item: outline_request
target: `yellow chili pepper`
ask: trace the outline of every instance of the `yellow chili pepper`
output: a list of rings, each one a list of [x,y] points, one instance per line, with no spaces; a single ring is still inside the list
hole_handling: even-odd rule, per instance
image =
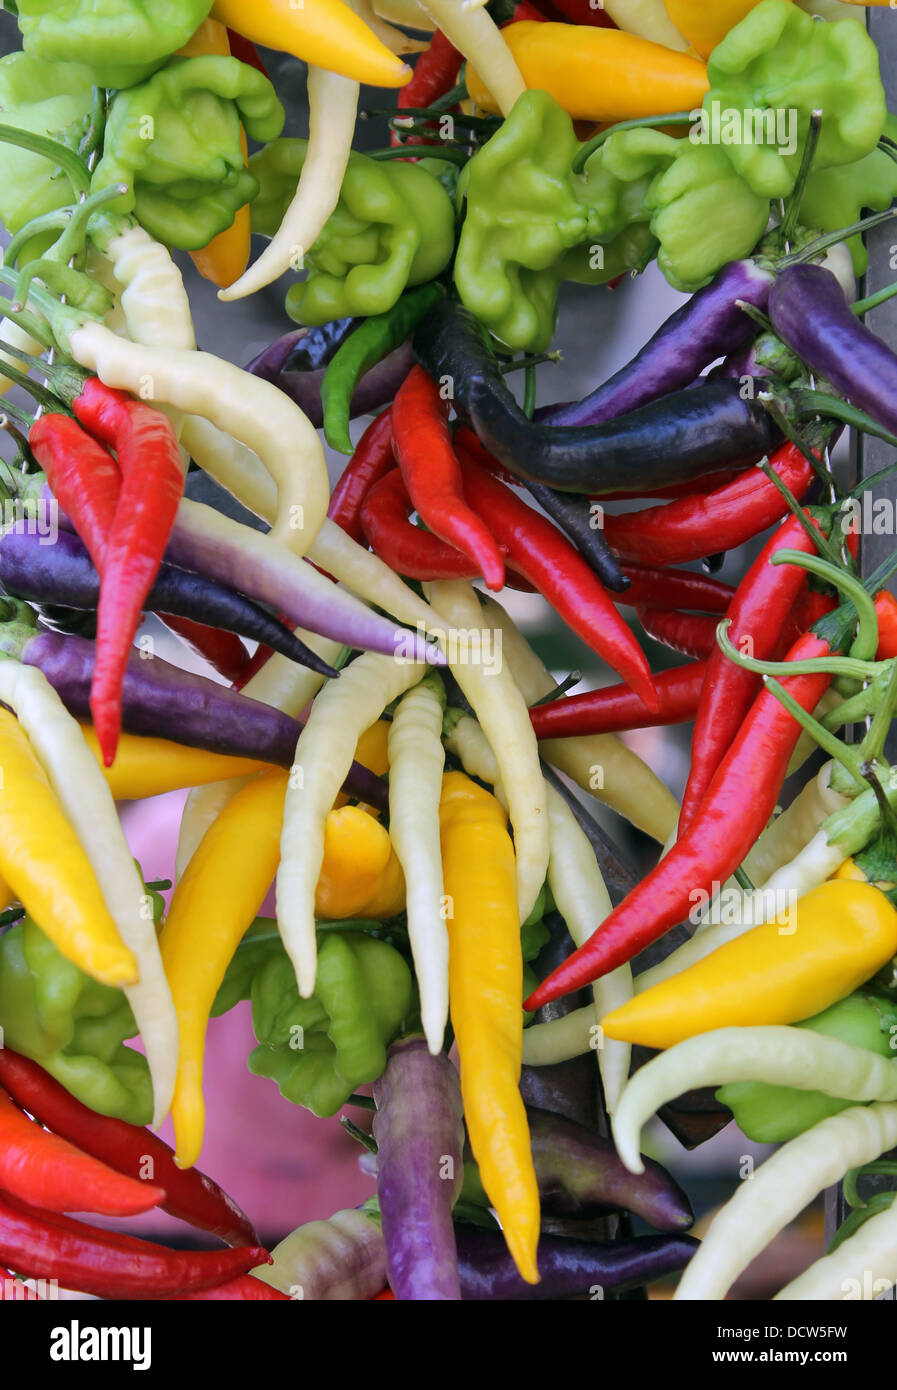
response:
[[[855,991],[897,952],[897,912],[883,893],[869,883],[831,879],[796,901],[786,912],[718,948],[689,968],[638,995],[601,1021],[606,1036],[653,1048],[667,1048],[694,1035],[723,1027],[788,1024],[811,1017]]]
[[[744,19],[760,0],[715,0],[709,5],[706,0],[664,0],[666,11],[674,25],[705,59],[727,33]]]
[[[548,91],[573,118],[598,121],[614,121],[699,108],[709,85],[705,65],[699,59],[616,29],[525,21],[506,26],[502,31],[528,87]],[[486,111],[496,112],[497,104],[477,73],[467,64],[467,84],[470,97]]]
[[[387,830],[374,818],[358,806],[345,806],[329,813],[325,821],[324,838],[324,858],[316,889],[315,910],[317,916],[326,920],[338,920],[352,917],[385,919],[396,915],[404,909],[404,879]]]
[[[271,0],[215,0],[212,16],[251,41],[290,54],[309,63],[361,82],[383,87],[402,87],[411,79],[411,69],[397,58],[373,33],[359,16],[339,0]]]
[[[117,987],[136,983],[139,975],[136,958],[123,942],[106,905],[87,856],[52,789],[46,775],[18,721],[5,710],[0,710],[0,873],[13,894],[65,957],[99,982]]]
[[[443,777],[440,807],[440,825],[449,940],[450,1011],[460,1058],[461,1086],[467,1128],[484,1187],[499,1216],[508,1247],[524,1280],[538,1282],[536,1259],[540,1222],[540,1205],[526,1116],[519,1088],[522,1053],[522,965],[514,852],[504,810],[496,798],[461,773],[450,772]]]
[[[275,874],[279,860],[281,827],[288,774],[278,769],[259,776],[235,795],[206,833],[176,887],[159,943],[177,1014],[180,1040],[178,1069],[172,1106],[178,1165],[189,1168],[197,1161],[202,1145],[205,1115],[202,1081],[206,1029],[214,999],[241,938],[257,914]]]
[[[115,800],[142,799],[175,790],[209,784],[228,778],[245,776],[268,769],[269,765],[251,759],[219,754],[183,745],[162,738],[148,737],[124,733],[120,736],[115,759],[110,767],[104,768],[95,731],[91,725],[81,725],[84,738],[102,768]]]
[[[831,875],[832,880],[838,880],[854,882],[872,882],[867,875],[852,858],[848,858],[835,873]],[[875,880],[876,887],[884,891],[891,891],[896,885],[891,881]]]

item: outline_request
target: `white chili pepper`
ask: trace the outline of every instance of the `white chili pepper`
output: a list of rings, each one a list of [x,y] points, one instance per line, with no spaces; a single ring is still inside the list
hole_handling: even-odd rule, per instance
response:
[[[897,1282],[897,1203],[863,1222],[858,1230],[831,1253],[819,1259],[777,1294],[774,1301],[868,1301],[877,1298]],[[881,1106],[871,1108],[881,1110],[893,1108]]]
[[[448,39],[475,67],[480,77],[495,99],[503,115],[507,116],[517,100],[527,88],[511,51],[496,24],[484,8],[471,9],[463,7],[454,0],[422,0],[422,7]]]

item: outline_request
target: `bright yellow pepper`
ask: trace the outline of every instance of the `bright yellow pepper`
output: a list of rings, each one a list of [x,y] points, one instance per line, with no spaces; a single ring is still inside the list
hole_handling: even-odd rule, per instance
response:
[[[108,909],[86,853],[72,828],[22,727],[11,713],[0,709],[0,873],[14,897],[21,901],[38,925],[65,957],[102,984],[117,986],[136,984],[139,974],[136,959],[122,940]]]
[[[704,0],[664,0],[667,12],[674,25],[705,59],[717,45],[761,0],[713,0],[712,4]]]
[[[104,768],[95,731],[91,725],[81,724],[84,738],[102,768],[115,800],[142,799],[175,790],[208,784],[230,778],[241,777],[265,770],[270,770],[270,765],[250,759],[214,753],[159,738],[123,733],[120,737],[114,762],[110,767]]]
[[[621,31],[596,27],[525,21],[509,25],[502,30],[528,87],[548,91],[573,118],[598,121],[616,121],[699,108],[709,86],[705,64],[697,58]],[[485,111],[496,112],[497,104],[469,63],[466,80],[470,97]]]
[[[179,1057],[172,1109],[179,1166],[190,1167],[197,1161],[202,1145],[205,1114],[202,1086],[205,1037],[212,1004],[239,942],[258,912],[275,875],[279,859],[283,806],[289,774],[278,769],[263,773],[234,796],[204,836],[177,885],[160,938],[162,958],[177,1012],[179,1031]]]
[[[358,15],[340,0],[233,0],[217,0],[212,9],[213,17],[253,42],[291,54],[310,64],[374,86],[401,87],[411,80],[411,69],[390,52]]]
[[[897,912],[880,889],[862,882],[834,878],[797,900],[787,911],[720,947],[689,968],[643,992],[601,1020],[606,1036],[662,1050],[697,1034],[725,1027],[789,1024],[814,1016],[859,988],[897,952]]]
[[[443,777],[440,807],[440,826],[449,941],[449,977],[451,1018],[460,1057],[461,1087],[467,1128],[484,1187],[499,1216],[507,1245],[522,1277],[531,1284],[538,1281],[536,1258],[540,1224],[540,1205],[526,1115],[519,1088],[522,1053],[522,965],[514,851],[504,810],[497,799],[463,774],[453,771]]]
[[[324,840],[324,857],[315,895],[315,913],[324,920],[338,920],[354,917],[384,920],[397,915],[405,906],[404,878],[387,830],[374,818],[359,806],[344,806],[329,813],[325,821]]]

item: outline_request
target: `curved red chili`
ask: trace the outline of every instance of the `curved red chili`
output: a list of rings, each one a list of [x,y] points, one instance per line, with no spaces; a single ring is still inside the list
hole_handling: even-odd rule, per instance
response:
[[[83,541],[98,572],[102,575],[108,542],[113,530],[121,483],[119,466],[108,450],[88,434],[74,418],[61,414],[45,414],[36,420],[29,433],[29,444],[36,460],[45,473],[53,495]]]
[[[680,654],[696,660],[707,660],[717,648],[716,635],[718,619],[704,614],[683,613],[662,608],[638,606],[636,610],[640,622],[646,633],[657,641]]]
[[[364,545],[364,533],[361,518],[362,507],[366,496],[375,483],[394,467],[391,410],[385,410],[367,426],[333,490],[328,510],[328,517],[357,542]]]
[[[659,709],[653,713],[627,685],[616,685],[559,699],[531,708],[530,717],[537,739],[548,739],[585,736],[682,723],[693,719],[697,710],[707,666],[706,661],[697,661],[655,674],[654,684],[659,700]]]

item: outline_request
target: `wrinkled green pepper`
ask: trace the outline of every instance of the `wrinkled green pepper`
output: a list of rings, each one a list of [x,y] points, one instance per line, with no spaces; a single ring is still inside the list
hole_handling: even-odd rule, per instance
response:
[[[381,162],[354,152],[350,157],[337,206],[316,242],[303,256],[308,278],[292,286],[287,295],[286,310],[295,321],[312,327],[342,317],[380,315],[393,307],[406,287],[419,285],[437,277],[449,262],[454,246],[455,223],[451,202],[438,179],[418,166],[407,162]],[[260,184],[260,191],[252,206],[252,231],[273,237],[293,197],[308,148],[305,140],[288,139],[277,141],[251,159],[249,168]]]
[[[804,1132],[820,1121],[853,1105],[853,1101],[829,1096],[819,1091],[807,1091],[755,1082],[741,1082],[725,1085],[716,1091],[716,1100],[732,1109],[740,1129],[751,1140],[766,1143],[784,1142]],[[837,1038],[885,1057],[896,1058],[895,1041],[897,1037],[897,1005],[886,998],[856,992],[813,1017],[793,1025]]]
[[[818,22],[795,5],[779,0],[762,0],[712,51],[708,63],[709,90],[704,98],[705,134],[717,140],[734,168],[756,194],[769,198],[787,197],[794,186],[813,109],[821,109],[824,115],[813,167],[819,169],[852,163],[872,153],[883,131],[887,112],[876,46],[863,27],[850,21]],[[777,128],[754,130],[753,115],[769,112]],[[734,119],[746,111],[752,123]],[[705,228],[698,223],[697,234],[703,236]],[[715,112],[718,134],[712,133]]]
[[[92,108],[91,72],[78,64],[41,62],[20,51],[0,58],[0,123],[53,139],[75,150],[89,127]],[[11,235],[32,219],[73,203],[72,185],[62,173],[55,172],[45,157],[7,143],[0,145],[0,220]],[[19,258],[20,265],[40,253],[53,241],[55,233],[28,244]]]
[[[122,214],[133,213],[150,234],[164,244],[186,250],[199,250],[232,224],[236,212],[256,195],[258,183],[245,166],[241,137],[241,123],[250,138],[261,141],[275,140],[283,126],[284,111],[269,80],[257,70],[228,56],[176,58],[142,85],[114,96],[106,128],[104,155],[91,181],[93,190],[128,183],[130,191],[110,206]]]
[[[376,1080],[386,1067],[388,1047],[415,1006],[411,971],[398,950],[381,940],[357,931],[321,934],[315,995],[306,1000],[299,998],[293,965],[278,939],[253,943],[251,933],[244,941],[226,975],[212,1011],[215,1017],[243,998],[251,998],[253,1026],[259,1044],[249,1056],[250,1072],[274,1080],[286,1099],[305,1106],[318,1116],[334,1115],[359,1085]]]
[[[812,172],[809,178],[801,205],[800,219],[803,224],[823,232],[831,232],[853,224],[861,218],[864,210],[885,211],[897,196],[897,162],[882,150],[876,150],[854,163]],[[868,265],[868,255],[861,235],[857,234],[847,241],[857,276],[864,274]],[[897,116],[888,114],[884,132],[893,139],[897,139]]]
[[[645,201],[651,212],[650,230],[660,243],[657,262],[670,284],[679,291],[692,292],[706,284],[727,262],[750,255],[766,229],[770,210],[769,198],[756,194],[745,180],[738,175],[720,147],[673,141],[679,151],[673,163],[653,181]]]
[[[140,1125],[149,1124],[153,1111],[152,1084],[145,1056],[124,1045],[124,1040],[135,1036],[138,1030],[124,992],[95,982],[62,956],[32,920],[26,917],[0,937],[0,1041],[39,1064],[74,1096],[95,1111]]]
[[[49,62],[81,62],[92,68],[91,84],[123,90],[143,81],[186,43],[212,9],[212,0],[17,0],[18,21],[26,52]]]

